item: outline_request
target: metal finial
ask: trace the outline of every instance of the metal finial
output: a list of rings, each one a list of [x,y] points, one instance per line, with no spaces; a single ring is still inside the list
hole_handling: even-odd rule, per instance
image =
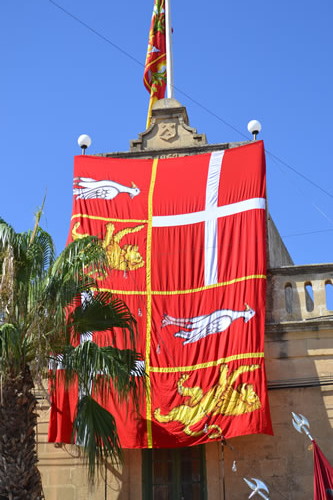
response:
[[[255,496],[256,494],[260,496],[265,500],[269,500],[269,490],[266,484],[262,481],[258,479],[254,478],[249,479],[243,478],[247,485],[253,490],[251,494],[249,495],[249,499]]]
[[[310,425],[308,419],[302,415],[292,412],[293,420],[292,418],[292,423],[294,427],[297,431],[301,433],[304,432],[308,438],[313,442],[313,438],[310,433],[309,430]]]

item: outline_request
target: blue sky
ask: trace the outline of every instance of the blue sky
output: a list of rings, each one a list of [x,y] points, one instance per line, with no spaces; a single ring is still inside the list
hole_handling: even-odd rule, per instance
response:
[[[247,122],[258,118],[264,126],[260,137],[266,143],[269,209],[296,264],[333,262],[333,201],[332,120],[333,110],[332,93],[333,5],[331,0],[270,2],[266,0],[229,2],[219,0],[183,2],[172,0],[172,9],[175,98],[187,107],[190,123],[200,133],[206,133],[209,143],[241,141],[248,137]],[[80,153],[76,138],[83,132],[92,136],[91,154],[129,150],[129,142],[145,129],[148,95],[142,83],[142,77],[153,1],[113,2],[109,0],[55,0],[34,0],[1,0],[0,57],[1,70],[0,89],[1,184],[0,215],[20,232],[32,226],[34,213],[47,192],[43,225],[54,237],[58,252],[64,247],[71,217],[73,156]]]

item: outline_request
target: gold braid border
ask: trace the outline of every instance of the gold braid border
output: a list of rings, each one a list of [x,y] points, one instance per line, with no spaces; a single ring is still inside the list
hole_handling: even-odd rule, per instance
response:
[[[147,376],[146,395],[146,410],[147,432],[147,444],[148,448],[152,448],[152,426],[151,422],[152,418],[151,395],[151,387],[149,375],[150,373],[150,359],[151,337],[152,306],[151,275],[151,254],[152,232],[153,199],[154,187],[155,185],[158,159],[154,159],[152,167],[152,171],[148,199],[148,214],[147,237],[146,264],[146,290],[147,300],[146,339],[145,367]]]

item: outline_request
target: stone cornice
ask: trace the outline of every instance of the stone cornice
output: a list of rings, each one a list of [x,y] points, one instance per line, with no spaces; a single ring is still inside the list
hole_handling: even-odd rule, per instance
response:
[[[242,142],[222,143],[213,144],[209,144],[198,146],[194,146],[179,148],[180,147],[160,149],[146,151],[124,152],[120,152],[104,153],[93,155],[98,156],[114,158],[133,158],[131,159],[140,158],[144,159],[151,158],[162,158],[177,157],[193,155],[203,153],[208,153],[214,151],[229,149],[241,146],[247,144],[252,141],[246,141]]]
[[[319,331],[326,330],[332,330],[333,334],[333,315],[332,318],[325,317],[323,318],[295,321],[276,323],[266,323],[265,330],[266,335],[271,335],[279,333],[297,332],[301,332],[305,335],[309,332]]]
[[[278,275],[288,276],[306,274],[313,274],[311,275],[326,273],[333,273],[333,263],[323,263],[321,264],[294,265],[288,266],[283,266],[276,268],[271,268],[268,270],[268,274],[273,276]]]

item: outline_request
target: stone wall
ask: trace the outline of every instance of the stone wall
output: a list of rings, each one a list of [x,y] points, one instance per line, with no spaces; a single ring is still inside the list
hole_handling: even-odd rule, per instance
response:
[[[124,450],[123,465],[115,468],[110,465],[103,469],[94,486],[89,485],[87,478],[87,470],[80,455],[79,450],[76,446],[65,445],[59,446],[47,442],[47,435],[49,415],[49,403],[39,396],[38,446],[39,468],[41,473],[44,494],[46,500],[117,500],[141,499],[141,450]]]

